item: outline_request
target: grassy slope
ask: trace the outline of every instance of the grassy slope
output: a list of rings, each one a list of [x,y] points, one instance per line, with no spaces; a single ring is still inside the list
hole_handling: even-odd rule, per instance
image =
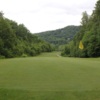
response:
[[[76,58],[69,58],[59,57],[58,58],[57,53],[53,52],[55,53],[49,54],[47,53],[37,57],[23,58],[8,59],[4,60],[0,60],[0,100],[100,100],[100,58],[92,58],[88,59]]]

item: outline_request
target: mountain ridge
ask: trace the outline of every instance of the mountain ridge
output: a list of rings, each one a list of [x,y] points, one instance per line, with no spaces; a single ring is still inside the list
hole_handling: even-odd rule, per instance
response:
[[[81,26],[69,25],[71,26],[66,26],[66,27],[54,30],[47,31],[34,34],[37,36],[41,39],[54,45],[58,45],[57,46],[66,44],[73,39],[73,38],[78,31],[79,33],[80,27]]]

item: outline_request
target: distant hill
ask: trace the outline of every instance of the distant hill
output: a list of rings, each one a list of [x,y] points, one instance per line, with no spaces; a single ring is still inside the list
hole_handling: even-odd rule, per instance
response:
[[[80,26],[75,26],[71,25],[73,26],[68,26],[64,28],[51,31],[42,32],[34,35],[38,36],[40,39],[41,39],[46,41],[50,43],[58,46],[61,45],[66,44],[73,39],[74,35],[79,32],[80,28]]]

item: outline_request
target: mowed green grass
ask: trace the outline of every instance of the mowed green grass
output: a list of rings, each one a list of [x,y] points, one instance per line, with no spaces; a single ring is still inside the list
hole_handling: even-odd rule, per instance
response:
[[[51,53],[46,53],[36,57],[21,58],[7,59],[1,59],[0,62],[0,100],[100,100],[100,58],[71,58],[63,57],[59,56],[59,53],[55,52]]]

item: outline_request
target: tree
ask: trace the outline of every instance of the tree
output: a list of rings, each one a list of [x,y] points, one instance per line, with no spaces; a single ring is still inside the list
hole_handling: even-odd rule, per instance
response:
[[[44,42],[44,41],[39,39],[38,37],[34,35],[26,28],[24,24],[22,24],[18,25],[15,21],[10,20],[4,17],[3,16],[2,11],[0,14],[0,54],[1,58],[3,56],[7,58],[15,57],[20,56],[34,56],[41,53],[42,52],[48,52],[52,51],[52,48],[49,43]]]
[[[86,11],[82,13],[82,17],[83,16],[81,20],[81,24],[82,26],[86,26],[89,20],[89,16]]]
[[[72,44],[69,48],[71,57],[72,56],[79,57],[100,57],[100,0],[98,0],[96,4],[96,5],[95,9],[90,17],[88,15],[86,12],[83,12],[83,15],[81,23],[82,27],[81,25],[81,29],[79,33],[77,33],[73,40]],[[81,40],[84,45],[84,49],[80,50],[79,47],[79,43]],[[66,54],[66,50],[64,53]]]
[[[4,18],[3,17],[4,14],[1,10],[0,12],[0,17]]]

